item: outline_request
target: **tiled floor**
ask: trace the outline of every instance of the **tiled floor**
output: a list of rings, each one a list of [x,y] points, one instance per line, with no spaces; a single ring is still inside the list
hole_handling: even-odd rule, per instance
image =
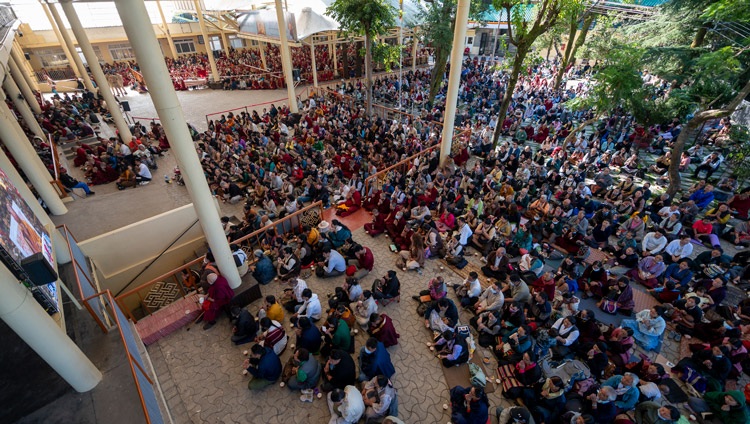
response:
[[[249,348],[250,344],[236,347],[229,341],[230,331],[228,321],[223,321],[208,332],[196,327],[192,332],[179,331],[148,347],[160,376],[165,372],[172,378],[176,390],[168,400],[171,406],[182,402],[186,408],[184,418],[176,411],[175,422],[214,423],[250,422],[289,423],[292,417],[312,423],[328,422],[329,414],[324,400],[317,400],[310,405],[299,402],[299,394],[277,386],[270,387],[260,393],[251,393],[246,389],[247,378],[241,375],[242,351]],[[403,294],[401,302],[391,304],[380,310],[392,317],[401,336],[399,345],[389,349],[397,372],[392,381],[399,392],[399,416],[407,423],[432,423],[447,422],[450,415],[441,408],[448,398],[448,391],[439,362],[430,355],[425,344],[431,336],[415,313],[417,304],[409,297],[426,287],[426,282],[440,271],[438,261],[428,261],[424,274],[420,276],[415,272],[398,272]],[[373,239],[359,229],[354,232],[354,239],[372,248],[376,259],[374,271],[364,279],[364,286],[369,287],[375,278],[394,268],[395,255],[388,250],[388,239],[381,237]],[[326,281],[312,276],[307,283],[324,301],[327,294],[343,282],[343,276]],[[264,294],[279,294],[282,289],[277,282],[262,288]],[[443,273],[449,283],[458,282],[460,278],[447,269]],[[498,391],[490,396],[493,405],[505,404]],[[363,331],[356,338],[357,351],[366,339]],[[249,307],[254,314],[259,306],[257,302]],[[286,360],[290,355],[288,348],[282,359]],[[468,315],[462,320],[468,322]]]
[[[207,332],[197,327],[191,332],[179,331],[148,347],[158,373],[169,378],[168,385],[175,388],[168,393],[168,401],[175,415],[175,422],[216,423],[250,422],[287,423],[294,417],[312,423],[327,422],[329,417],[325,402],[319,399],[310,404],[300,403],[298,394],[277,386],[272,386],[259,393],[251,393],[246,389],[247,377],[241,376],[242,351],[249,348],[250,344],[236,347],[229,341],[230,331],[228,322],[224,321]],[[460,281],[460,277],[448,268],[440,272],[440,260],[428,260],[424,275],[397,270],[402,286],[402,301],[380,309],[392,318],[401,336],[399,345],[389,349],[397,372],[392,381],[399,392],[399,415],[406,423],[434,423],[447,422],[450,415],[441,408],[448,398],[448,389],[439,363],[429,353],[425,344],[429,339],[429,333],[423,326],[415,311],[417,304],[410,297],[424,287],[430,278],[441,272],[449,284]],[[373,239],[359,229],[354,232],[354,240],[371,247],[375,256],[375,269],[364,281],[364,286],[369,287],[374,279],[394,267],[395,255],[388,250],[388,239],[382,236]],[[686,349],[688,341],[684,339],[680,344],[667,339],[658,360],[677,362]],[[343,282],[343,276],[326,281],[313,276],[308,279],[309,286],[324,300],[327,294]],[[489,396],[492,406],[507,405],[499,390]],[[264,294],[279,294],[282,288],[277,282],[262,288]],[[639,303],[644,307],[652,303],[646,293],[638,293]],[[361,331],[356,340],[357,351],[365,341],[365,334]],[[470,315],[462,310],[462,322],[468,322]],[[249,308],[254,314],[260,305],[257,301]],[[286,360],[291,354],[288,348],[281,361]],[[494,359],[488,369],[495,369]],[[478,261],[478,257],[471,257],[471,261]],[[477,354],[484,355],[481,347]]]

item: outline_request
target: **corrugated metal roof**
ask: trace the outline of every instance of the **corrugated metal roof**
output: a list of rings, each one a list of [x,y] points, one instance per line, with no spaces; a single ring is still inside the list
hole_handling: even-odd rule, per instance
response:
[[[656,7],[668,2],[670,0],[605,0],[600,3],[617,3],[621,4],[625,7],[630,7],[634,6],[641,7]],[[507,14],[505,10],[498,11],[491,5],[488,10],[480,16],[482,21],[491,22],[498,22],[498,18],[500,22],[507,22],[508,20]],[[530,21],[533,17],[533,5],[526,5],[525,19]]]

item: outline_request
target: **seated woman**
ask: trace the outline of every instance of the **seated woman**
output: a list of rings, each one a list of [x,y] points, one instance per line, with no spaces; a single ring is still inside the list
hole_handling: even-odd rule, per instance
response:
[[[531,389],[542,378],[542,371],[541,367],[533,358],[533,353],[530,351],[523,353],[520,360],[514,363],[503,365],[498,368],[498,374],[501,381],[502,393],[505,398],[512,401],[516,401],[520,400],[525,389]]]
[[[412,234],[409,250],[403,250],[399,251],[399,257],[396,262],[396,266],[400,268],[404,271],[409,270],[418,270],[421,274],[421,270],[424,265],[425,255],[424,240],[420,234],[416,232]]]
[[[524,404],[528,406],[536,423],[547,423],[554,422],[554,418],[562,413],[566,403],[565,388],[565,383],[559,376],[555,376],[546,379],[543,383],[537,383],[533,389],[525,389],[522,398]]]
[[[622,321],[621,326],[625,328],[629,328],[633,330],[633,337],[638,344],[648,351],[657,350],[661,344],[662,338],[667,324],[655,307],[650,309],[646,309],[637,313],[634,320],[628,319]]]
[[[451,409],[452,407],[450,421],[455,424],[483,424],[487,422],[489,418],[489,402],[483,388],[477,385],[468,387],[454,386],[450,391]]]
[[[632,328],[625,328],[621,327],[615,328],[611,327],[610,331],[605,332],[604,338],[608,348],[607,353],[611,362],[616,365],[616,372],[621,372],[624,368],[624,366],[630,362],[631,350],[635,342]]]
[[[282,249],[282,256],[277,259],[276,270],[279,278],[285,281],[297,276],[299,273],[301,267],[301,263],[297,256],[294,253],[292,247],[287,246]]]
[[[591,297],[596,297],[601,298],[607,293],[610,286],[607,275],[606,270],[604,270],[600,261],[595,261],[585,269],[582,275],[578,280],[578,285],[584,292],[584,298]]]
[[[441,360],[442,365],[446,368],[463,364],[468,362],[469,358],[469,349],[465,338],[457,334],[456,328],[443,331],[441,335],[435,340],[434,346],[437,358]]]
[[[519,361],[525,352],[531,352],[533,341],[530,334],[531,328],[527,326],[521,325],[512,333],[506,336],[504,341],[500,338],[497,339],[498,344],[492,347],[495,355],[498,360],[499,365],[513,364]]]
[[[632,232],[634,235],[634,239],[639,242],[642,240],[645,234],[646,224],[643,218],[639,213],[633,213],[628,219],[619,226],[616,233],[618,237],[628,232]]]
[[[370,317],[367,331],[370,336],[375,337],[378,341],[383,343],[386,348],[397,345],[400,336],[393,325],[393,320],[388,315],[384,314],[373,313]]]
[[[128,187],[136,187],[136,177],[131,165],[128,165],[126,169],[121,173],[119,178],[115,181],[117,186],[119,190],[123,190]]]
[[[598,304],[601,310],[611,314],[620,313],[628,316],[632,315],[634,304],[632,287],[629,286],[630,280],[626,277],[620,277],[617,281],[617,285],[611,286],[607,295]]]
[[[330,231],[327,235],[328,240],[329,240],[334,248],[338,248],[342,246],[347,240],[351,239],[351,232],[348,227],[347,227],[337,220],[332,220],[332,227]]]
[[[373,282],[372,289],[373,297],[377,300],[389,301],[398,298],[400,295],[400,282],[397,277],[397,273],[393,270],[389,270],[386,275],[381,279],[377,279]]]

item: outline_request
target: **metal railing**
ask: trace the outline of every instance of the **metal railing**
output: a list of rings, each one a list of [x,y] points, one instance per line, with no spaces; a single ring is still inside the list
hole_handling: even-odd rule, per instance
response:
[[[53,81],[68,80],[72,80],[76,79],[75,73],[71,68],[67,67],[68,68],[52,69],[44,69],[39,71],[35,71],[37,82],[42,83],[47,83],[50,79]]]
[[[119,295],[115,299],[119,306],[134,323],[138,321],[134,313],[135,308],[130,306],[134,304],[135,297],[142,313],[142,318],[156,312],[146,304],[144,300],[157,283],[171,280],[175,282],[180,290],[181,298],[186,295],[186,289],[182,275],[183,271],[191,272],[199,270],[203,262],[205,254],[184,264]],[[263,241],[273,236],[286,234],[301,229],[303,219],[306,215],[317,209],[319,220],[323,215],[323,203],[318,201],[271,223],[233,242],[239,245],[247,252],[262,248]],[[252,254],[248,254],[248,260],[256,260]],[[169,304],[163,304],[161,309]]]
[[[210,125],[210,121],[214,118],[227,113],[232,112],[234,113],[243,111],[249,115],[252,110],[252,108],[260,106],[267,105],[274,103],[283,103],[288,102],[288,97],[284,97],[276,99],[259,103],[251,104],[230,109],[211,113],[205,115],[207,126]],[[300,99],[305,100],[310,97],[310,93],[316,89],[310,85],[297,95]]]
[[[161,424],[163,420],[157,401],[153,380],[146,371],[136,343],[136,337],[120,307],[118,306],[109,290],[100,291],[89,267],[85,254],[81,251],[75,238],[65,224],[56,227],[64,236],[71,258],[75,280],[79,294],[78,298],[85,306],[105,335],[116,326],[123,344],[124,353],[126,354],[134,381],[134,385],[139,397],[146,423]]]
[[[79,248],[77,240],[65,224],[56,227],[65,238],[65,239],[71,259],[71,263],[73,267],[73,273],[78,290],[79,298],[98,325],[104,333],[108,333],[109,329],[105,315],[102,309],[102,303],[92,302],[100,291],[95,281],[88,265],[86,256]]]
[[[394,164],[366,178],[364,184],[365,188],[365,192],[368,196],[372,190],[380,190],[384,183],[397,173],[404,174],[408,172],[414,164],[415,159],[419,158],[419,164],[423,163],[422,159],[428,157],[432,151],[440,149],[441,143],[436,144],[425,149]],[[470,137],[472,130],[467,130],[454,135],[454,140],[462,138]],[[454,153],[459,143],[452,143],[452,153]]]
[[[48,135],[47,143],[49,144],[50,148],[51,157],[53,170],[53,180],[49,182],[57,189],[60,198],[64,198],[68,197],[68,192],[66,187],[62,183],[60,179],[60,172],[61,164],[59,163],[57,147],[53,140],[51,135]]]
[[[99,301],[103,306],[103,310],[116,326],[121,340],[141,406],[146,424],[160,424],[164,422],[157,399],[154,379],[146,371],[143,359],[138,351],[137,339],[128,321],[109,290],[105,290],[83,300],[86,301]]]

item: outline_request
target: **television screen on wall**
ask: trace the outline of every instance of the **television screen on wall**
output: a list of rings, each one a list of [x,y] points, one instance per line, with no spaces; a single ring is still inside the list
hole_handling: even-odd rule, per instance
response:
[[[21,280],[28,286],[36,285],[35,291],[40,290],[56,303],[56,289],[55,280],[41,282],[37,281],[31,282],[21,266],[23,260],[40,253],[52,269],[56,269],[54,262],[50,235],[2,169],[0,169],[0,256],[7,267]],[[35,292],[35,297],[39,296]]]

